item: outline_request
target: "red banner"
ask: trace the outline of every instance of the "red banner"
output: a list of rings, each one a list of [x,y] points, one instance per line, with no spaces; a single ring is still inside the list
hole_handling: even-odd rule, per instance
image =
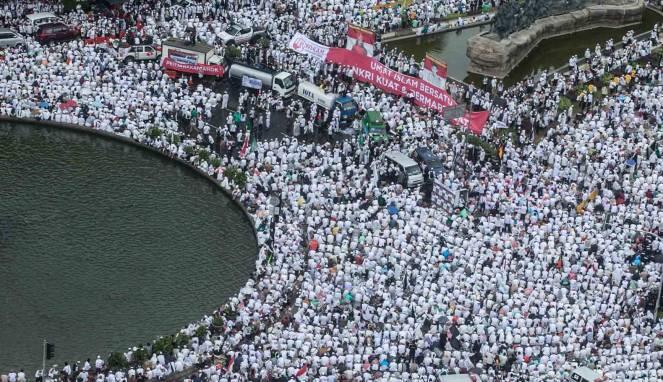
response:
[[[330,48],[326,58],[327,61],[340,65],[353,68],[355,79],[359,81],[369,83],[386,92],[413,99],[416,105],[436,110],[442,112],[446,107],[456,106],[456,102],[445,90],[430,84],[424,80],[406,75],[390,69],[374,59],[359,53],[341,48]],[[473,113],[466,113],[464,117],[453,120],[454,124],[461,126],[480,136],[488,116],[487,110]]]
[[[220,65],[196,64],[186,64],[177,62],[169,58],[164,58],[162,65],[166,69],[178,71],[188,73],[222,77],[224,73],[224,68]]]
[[[434,75],[439,77],[446,78],[447,76],[447,63],[430,56],[427,54],[424,60],[424,70],[430,71]]]
[[[353,25],[349,25],[348,28],[346,43],[346,49],[365,55],[372,56],[374,55],[374,47],[376,40],[375,32]]]

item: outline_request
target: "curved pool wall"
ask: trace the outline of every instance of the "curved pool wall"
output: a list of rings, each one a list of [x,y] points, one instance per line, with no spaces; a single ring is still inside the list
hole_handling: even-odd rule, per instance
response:
[[[0,288],[8,292],[0,300],[3,307],[0,317],[0,372],[6,372],[12,369],[24,368],[31,373],[41,366],[41,341],[44,337],[56,344],[56,358],[48,363],[63,365],[64,361],[81,361],[141,343],[147,343],[161,335],[174,334],[182,327],[209,314],[238,292],[255,269],[257,254],[257,235],[253,220],[245,208],[214,179],[184,160],[167,156],[157,149],[125,137],[76,125],[5,117],[0,117],[0,122],[5,130],[40,129],[79,135],[82,140],[93,139],[123,146],[124,153],[133,151],[158,165],[157,169],[168,173],[163,164],[172,164],[179,176],[188,179],[185,187],[204,189],[193,198],[211,200],[220,206],[210,206],[212,211],[227,210],[224,217],[213,216],[211,229],[223,236],[223,230],[241,229],[223,238],[223,244],[214,248],[215,259],[200,255],[196,248],[197,242],[191,244],[194,252],[173,259],[179,262],[171,281],[168,276],[149,282],[150,269],[160,269],[170,266],[166,260],[145,264],[131,258],[126,263],[97,264],[85,258],[69,259],[75,264],[83,264],[81,271],[91,263],[104,270],[99,278],[99,284],[112,284],[113,280],[103,280],[104,274],[112,275],[114,270],[132,276],[141,281],[130,290],[112,287],[110,295],[99,297],[90,305],[89,288],[79,283],[86,278],[76,272],[78,267],[74,265],[70,276],[53,286],[49,268],[26,255],[13,253],[10,244],[21,248],[21,227],[14,226],[13,231],[4,229],[0,242],[0,273],[11,272],[0,276]],[[92,307],[89,315],[80,313],[69,319],[51,311],[58,301],[30,303],[30,295],[42,292],[46,295],[63,285],[81,293],[79,297],[67,294],[68,299],[78,305]],[[119,313],[117,319],[92,332],[86,327],[94,318],[92,313],[102,313],[110,306],[115,308],[108,316]],[[198,294],[178,303],[177,294],[187,288],[187,283],[175,280],[186,275],[190,278],[202,277],[203,285],[196,284]],[[0,202],[0,218],[6,222],[13,220],[20,226],[26,222],[14,213]],[[0,165],[18,166],[17,159],[0,153]],[[0,196],[17,191],[0,179]],[[35,163],[35,172],[46,171],[55,166],[44,163]],[[159,178],[151,190],[158,193],[160,188],[170,186],[159,182]],[[105,173],[108,165],[98,162],[99,172]],[[17,302],[26,302],[27,308],[18,309]],[[29,182],[39,182],[41,177],[33,175]],[[65,252],[57,245],[53,245],[53,252]],[[42,220],[27,216],[28,223]],[[146,239],[146,245],[154,246],[158,244]],[[182,267],[182,262],[191,263],[191,268]],[[138,295],[138,306],[130,301]],[[239,249],[228,252],[226,245]],[[7,226],[0,219],[0,228]],[[20,325],[30,326],[28,331]],[[160,309],[151,309],[157,304]],[[89,243],[93,247],[100,243]]]

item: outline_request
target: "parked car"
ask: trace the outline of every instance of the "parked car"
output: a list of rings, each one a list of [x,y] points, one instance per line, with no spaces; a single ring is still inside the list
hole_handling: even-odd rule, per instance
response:
[[[37,12],[39,13],[34,13],[26,15],[26,17],[31,24],[33,29],[33,33],[37,31],[40,26],[46,24],[58,23],[62,23],[63,19],[50,12]]]
[[[62,23],[51,23],[47,24],[42,24],[39,28],[35,39],[41,43],[46,43],[56,41],[61,41],[70,40],[76,38],[80,33],[79,29],[74,28]]]
[[[242,44],[248,42],[254,42],[259,38],[266,35],[265,30],[256,30],[249,26],[243,26],[234,24],[221,33],[220,38],[225,45],[229,45]]]
[[[24,45],[25,41],[23,37],[18,33],[10,29],[6,28],[0,28],[0,48],[15,47],[20,45]]]
[[[425,147],[420,147],[414,150],[414,157],[415,161],[419,163],[424,170],[425,177],[429,177],[432,172],[433,177],[444,172],[444,167],[440,159],[431,152],[431,150]]]
[[[158,60],[161,56],[161,47],[154,45],[133,45],[135,46],[120,47],[120,56],[123,60],[127,61],[138,60]]]

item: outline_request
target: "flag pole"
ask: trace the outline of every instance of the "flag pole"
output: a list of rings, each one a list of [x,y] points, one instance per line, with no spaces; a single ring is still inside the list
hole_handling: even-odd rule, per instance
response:
[[[44,376],[45,371],[46,353],[46,345],[47,343],[45,338],[43,341],[42,361],[42,373],[41,378],[42,376],[42,382],[45,382],[45,378]]]

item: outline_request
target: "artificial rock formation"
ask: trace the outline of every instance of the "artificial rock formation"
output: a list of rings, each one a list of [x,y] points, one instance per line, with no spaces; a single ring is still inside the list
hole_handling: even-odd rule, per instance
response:
[[[537,20],[528,28],[514,33],[502,40],[494,33],[488,32],[472,37],[468,42],[467,55],[471,61],[467,71],[483,75],[503,78],[527,56],[542,40],[563,35],[601,27],[619,27],[641,21],[645,6],[643,0],[604,0],[590,2],[586,8],[568,13],[544,18]]]

